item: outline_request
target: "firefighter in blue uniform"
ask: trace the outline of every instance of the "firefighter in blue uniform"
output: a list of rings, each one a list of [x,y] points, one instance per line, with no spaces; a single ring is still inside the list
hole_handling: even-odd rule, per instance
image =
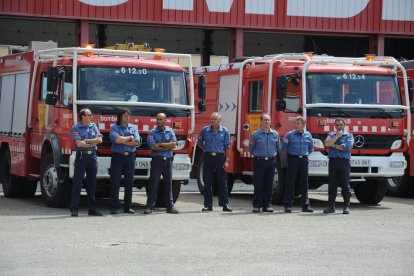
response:
[[[308,156],[313,150],[313,145],[312,136],[305,128],[306,121],[304,117],[299,116],[295,118],[294,125],[294,129],[288,132],[283,139],[282,147],[282,151],[285,156],[287,155],[287,172],[284,190],[284,196],[283,201],[285,212],[290,213],[292,207],[296,180],[298,179],[301,193],[302,212],[314,212],[310,207],[308,195],[308,167],[309,163]]]
[[[81,189],[85,174],[86,172],[86,178],[89,215],[94,216],[102,216],[102,213],[97,210],[95,194],[96,188],[96,176],[98,168],[97,156],[96,155],[97,145],[102,143],[102,136],[97,127],[94,123],[91,123],[92,117],[92,113],[90,109],[84,108],[79,113],[80,122],[73,126],[72,131],[72,138],[75,144],[76,156],[75,162],[70,210],[73,217],[77,217],[78,215]]]
[[[230,137],[227,128],[220,125],[221,115],[214,111],[210,116],[211,121],[211,125],[204,127],[201,131],[197,142],[198,146],[204,150],[203,157],[203,170],[204,192],[204,207],[201,211],[212,211],[213,200],[212,191],[212,187],[215,175],[217,181],[218,187],[219,205],[223,205],[223,211],[228,212],[233,212],[228,205],[228,197],[227,180],[226,167],[228,167],[228,158],[230,150]]]
[[[335,125],[336,131],[329,133],[325,142],[325,147],[329,149],[328,157],[329,159],[329,171],[328,192],[329,196],[328,201],[328,207],[324,209],[323,213],[335,213],[335,202],[337,194],[337,188],[338,182],[341,186],[341,191],[344,201],[343,214],[349,214],[349,210],[351,194],[350,187],[350,167],[351,150],[354,143],[354,139],[352,134],[344,130],[345,128],[346,122],[344,118],[337,118],[335,121]]]
[[[250,153],[254,156],[253,161],[254,165],[253,178],[254,191],[253,202],[253,212],[258,213],[262,210],[265,212],[272,212],[274,211],[271,205],[271,199],[276,166],[276,157],[280,141],[278,132],[270,128],[271,122],[271,117],[267,114],[261,114],[261,127],[251,135],[249,147]]]
[[[119,191],[121,178],[123,174],[125,187],[124,194],[124,213],[133,214],[136,212],[131,208],[132,202],[132,192],[134,181],[135,164],[136,154],[136,148],[142,143],[136,126],[129,123],[131,113],[129,109],[125,108],[119,108],[117,116],[117,124],[112,126],[110,129],[110,139],[112,143],[112,152],[110,177],[111,183],[111,199],[110,214],[117,214],[119,206]]]
[[[166,207],[166,213],[177,214],[178,210],[174,206],[172,192],[172,170],[173,154],[172,150],[176,148],[177,144],[177,140],[174,131],[170,127],[166,126],[166,116],[163,112],[156,115],[157,126],[149,132],[147,140],[148,146],[151,150],[151,154],[152,160],[151,159],[150,178],[147,190],[148,197],[144,214],[151,214],[156,202],[159,183],[161,175],[164,177],[162,183],[163,187],[164,203]]]

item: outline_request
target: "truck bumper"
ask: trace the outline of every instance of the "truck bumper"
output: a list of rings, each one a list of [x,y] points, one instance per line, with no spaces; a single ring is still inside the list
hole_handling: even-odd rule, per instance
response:
[[[396,177],[404,175],[404,171],[407,166],[407,163],[403,154],[399,152],[397,153],[393,153],[389,156],[351,156],[351,177],[383,177],[387,178],[392,177]],[[309,157],[309,176],[328,176],[328,164],[329,160],[327,156],[322,155],[321,152],[313,152]]]
[[[190,173],[191,169],[191,165],[190,158],[185,154],[175,154],[172,166],[172,181],[181,180],[188,180]],[[143,157],[137,157],[135,163],[135,172],[134,179],[140,179],[145,180],[149,179],[150,174],[151,158],[149,157],[141,158]],[[98,166],[97,179],[110,179],[110,173],[111,157],[97,157],[98,162]],[[69,174],[70,178],[73,178],[74,172],[74,167],[76,155],[76,152],[72,152],[70,156],[69,167]]]

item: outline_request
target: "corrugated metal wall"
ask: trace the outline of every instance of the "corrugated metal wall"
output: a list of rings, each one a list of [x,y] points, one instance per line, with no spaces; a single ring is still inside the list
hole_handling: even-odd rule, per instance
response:
[[[73,19],[86,19],[96,21],[113,21],[131,23],[139,23],[181,25],[200,27],[231,27],[255,30],[312,32],[357,33],[377,33],[414,36],[414,0],[35,0],[0,0],[0,14],[5,15]]]

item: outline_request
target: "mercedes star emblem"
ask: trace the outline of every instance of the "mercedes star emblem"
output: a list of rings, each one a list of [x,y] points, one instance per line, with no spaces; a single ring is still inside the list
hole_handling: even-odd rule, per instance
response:
[[[364,146],[365,142],[365,138],[361,135],[357,135],[356,137],[355,135],[354,142],[354,146],[358,148],[360,148]]]

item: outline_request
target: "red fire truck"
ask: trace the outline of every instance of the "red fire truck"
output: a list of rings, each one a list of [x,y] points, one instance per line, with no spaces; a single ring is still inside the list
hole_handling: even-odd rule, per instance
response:
[[[411,138],[409,148],[409,150],[406,155],[406,158],[408,165],[403,176],[388,179],[388,187],[387,194],[394,196],[414,196],[414,130],[414,117],[412,112],[411,123]],[[413,83],[412,82],[414,79],[414,60],[401,62],[405,69],[409,78],[409,82]],[[404,77],[403,76],[402,72],[399,72],[400,77]],[[413,107],[410,109],[413,113]],[[411,100],[412,105],[414,107],[414,104]],[[412,96],[412,92],[410,92]]]
[[[111,146],[108,133],[111,126],[116,123],[116,113],[119,106],[127,107],[132,111],[131,123],[137,125],[143,144],[136,150],[137,158],[135,166],[135,186],[140,188],[145,186],[149,177],[150,153],[146,140],[147,134],[156,124],[155,116],[159,112],[164,112],[168,116],[167,124],[174,129],[178,142],[174,157],[172,178],[174,201],[178,198],[181,184],[187,184],[191,165],[188,155],[191,147],[189,136],[195,126],[194,93],[193,85],[186,86],[186,77],[192,85],[193,76],[191,70],[187,74],[182,66],[169,60],[183,60],[191,67],[191,55],[165,53],[161,51],[147,52],[84,48],[57,48],[38,51],[34,50],[0,57],[0,110],[1,114],[0,127],[0,177],[6,197],[33,196],[39,179],[43,199],[49,207],[65,206],[70,198],[71,182],[73,176],[75,154],[71,134],[71,128],[78,120],[77,112],[84,107],[90,108],[95,122],[103,135],[103,143],[98,146],[97,154],[99,166],[97,176],[97,193],[108,197],[110,189],[109,177]]]
[[[363,203],[377,203],[381,201],[386,191],[386,179],[402,176],[407,165],[404,155],[410,142],[411,124],[411,115],[407,80],[404,67],[394,59],[369,56],[365,58],[337,58],[329,56],[314,56],[300,54],[282,54],[248,59],[233,63],[219,66],[197,68],[194,73],[205,75],[207,79],[206,112],[196,116],[196,129],[192,137],[194,141],[202,126],[209,124],[209,114],[215,110],[222,114],[222,124],[229,129],[232,139],[232,148],[228,173],[228,184],[230,192],[235,179],[240,179],[247,183],[251,183],[252,167],[252,159],[248,149],[250,134],[260,127],[260,116],[262,112],[270,113],[272,120],[272,127],[278,131],[282,137],[293,128],[294,117],[301,115],[307,119],[307,128],[312,134],[315,151],[309,156],[309,178],[310,188],[316,188],[327,182],[328,168],[327,152],[323,144],[328,133],[334,130],[334,118],[345,117],[347,122],[347,130],[354,134],[355,140],[351,163],[351,184],[359,201]],[[278,159],[273,196],[274,203],[280,203],[282,198],[285,175],[286,160]],[[192,176],[197,176],[200,190],[203,191],[201,150],[194,146]],[[397,69],[405,73],[403,81],[399,83],[397,79]],[[400,93],[403,86],[404,93]]]

